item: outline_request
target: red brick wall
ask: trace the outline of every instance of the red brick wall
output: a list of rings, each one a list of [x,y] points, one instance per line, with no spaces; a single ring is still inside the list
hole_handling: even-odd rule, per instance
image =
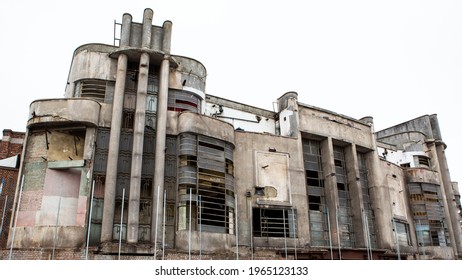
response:
[[[23,144],[21,143],[24,141],[25,133],[23,132],[17,132],[10,130],[6,129],[4,130],[3,131],[3,137],[1,141],[0,142],[0,159],[8,158],[9,157],[20,154],[22,151]]]
[[[19,170],[16,168],[0,167],[0,184],[3,178],[4,180],[4,185],[0,197],[0,226],[2,226],[0,233],[0,249],[6,248],[12,211],[17,180]],[[7,129],[3,131],[3,137],[0,141],[0,159],[2,159],[18,155],[22,152],[23,143],[25,133],[21,132],[15,132]],[[3,218],[3,227],[1,222]]]

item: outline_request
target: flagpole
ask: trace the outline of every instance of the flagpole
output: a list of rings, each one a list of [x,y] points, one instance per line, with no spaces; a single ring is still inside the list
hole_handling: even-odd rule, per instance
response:
[[[237,217],[238,211],[238,202],[236,196],[235,198],[235,206],[234,221],[236,229],[235,228],[236,242],[236,259],[239,260],[239,244],[238,221]]]
[[[192,220],[191,222],[192,216],[192,189],[190,189],[190,193],[189,210],[189,243],[188,250],[189,260],[191,260],[191,232]]]
[[[90,238],[91,227],[92,211],[93,204],[94,192],[95,181],[93,180],[92,184],[90,206],[89,214],[88,227],[87,242],[86,246],[86,250],[85,259],[88,260],[88,253]]]
[[[285,255],[287,261],[288,258],[287,246],[286,229],[286,225],[285,214],[286,210],[282,210],[283,212],[283,217],[284,233],[284,239]]]
[[[122,200],[121,213],[121,217],[119,231],[119,243],[118,254],[118,258],[120,261],[121,247],[122,235],[123,225],[124,207],[125,187],[124,189],[123,187]]]
[[[52,255],[52,260],[54,260],[56,244],[59,239],[57,234],[59,222],[60,208],[62,197],[62,186],[60,189],[59,201],[58,204],[57,215],[55,228],[53,244]]]
[[[339,260],[341,260],[341,247],[340,234],[338,218],[338,211],[339,209],[337,205],[336,210],[336,222],[337,230],[338,246],[339,256]]]
[[[24,175],[22,175],[21,185],[19,195],[16,212],[14,224],[13,230],[12,239],[10,247],[9,261],[10,260],[12,259],[12,254],[14,242],[16,230],[17,222],[19,211],[21,199],[23,186],[24,184]]]
[[[296,221],[295,212],[294,208],[292,208],[293,228],[294,247],[294,259],[296,260],[298,259],[297,254],[297,242],[296,225]]]
[[[201,195],[198,196],[199,210],[199,219],[200,223],[199,224],[199,233],[200,245],[199,252],[200,250],[199,257],[201,260],[202,256],[202,204]]]
[[[332,240],[330,226],[330,224],[329,209],[326,205],[326,209],[328,228],[329,241],[330,249],[331,260],[333,260],[333,251]]]
[[[8,199],[8,195],[6,195],[5,198],[4,207],[3,209],[2,220],[0,228],[0,236],[1,236],[4,223],[4,220],[6,209]]]
[[[164,198],[163,203],[164,201],[163,210],[163,230],[162,247],[162,260],[164,260],[165,254],[165,232],[166,214],[166,190],[164,190]]]
[[[159,206],[160,186],[158,186],[157,189],[156,209],[155,229],[154,246],[154,254],[153,256],[155,261],[157,258],[157,244],[158,226],[158,216]]]

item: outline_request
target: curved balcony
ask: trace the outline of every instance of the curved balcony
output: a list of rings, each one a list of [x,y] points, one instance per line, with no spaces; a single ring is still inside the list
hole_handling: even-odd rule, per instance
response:
[[[219,139],[230,143],[234,145],[234,127],[230,124],[220,120],[200,114],[185,111],[178,115],[178,134],[186,132],[190,132]]]
[[[46,99],[33,101],[30,106],[29,117],[27,124],[28,127],[33,127],[43,125],[54,125],[76,123],[91,126],[97,126],[99,118],[101,106],[97,101],[85,98],[73,98],[71,99]]]

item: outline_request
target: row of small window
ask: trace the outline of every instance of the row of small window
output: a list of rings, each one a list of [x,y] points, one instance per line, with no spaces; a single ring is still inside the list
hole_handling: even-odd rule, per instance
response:
[[[115,82],[113,81],[94,79],[84,79],[76,82],[74,90],[74,97],[79,97],[90,98],[102,103],[110,104],[113,100],[115,86]],[[194,94],[180,90],[171,89],[169,90],[168,103],[168,110],[173,111],[185,111],[200,112],[200,107],[201,103],[199,98]],[[157,84],[148,83],[148,88],[146,98],[146,112],[155,113],[157,110],[157,97],[158,89]],[[124,109],[129,110],[136,110],[136,91],[132,90],[127,84],[124,96]]]

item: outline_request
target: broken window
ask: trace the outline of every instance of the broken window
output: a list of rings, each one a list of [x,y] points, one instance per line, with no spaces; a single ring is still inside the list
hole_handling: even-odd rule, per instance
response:
[[[425,183],[410,183],[408,184],[411,207],[414,219],[416,230],[416,234],[419,246],[447,246],[448,242],[447,239],[448,231],[444,221],[444,205],[440,186],[438,185]]]
[[[342,246],[347,247],[355,247],[355,243],[353,227],[353,221],[351,211],[351,203],[347,177],[346,167],[345,156],[344,148],[339,146],[334,146],[334,159],[338,194],[339,200],[339,204],[337,212],[338,217],[338,221],[340,233],[340,241]]]
[[[406,222],[402,221],[395,220],[396,234],[396,237],[400,246],[408,246],[412,245],[410,237],[409,226]]]
[[[173,111],[189,111],[198,113],[200,110],[201,101],[198,96],[190,92],[180,90],[170,89],[168,97],[168,110]]]
[[[77,81],[74,91],[74,97],[84,97],[93,99],[99,102],[106,103],[112,103],[114,91],[115,82],[106,80],[94,79],[86,79]]]
[[[296,238],[296,234],[297,230],[295,220],[296,222],[296,211],[291,209],[283,209],[253,208],[253,236],[258,237],[277,237]]]
[[[327,208],[325,202],[325,194],[320,145],[318,141],[303,139],[303,153],[307,192],[308,196],[309,217],[310,227],[310,233],[313,246],[329,246],[329,239],[327,217]]]
[[[426,156],[420,155],[416,155],[418,156],[414,156],[414,163],[415,167],[430,167],[430,158]]]
[[[178,229],[183,230],[188,229],[190,221],[193,230],[234,234],[234,207],[235,203],[234,199],[234,178],[232,174],[232,153],[225,152],[225,150],[232,149],[232,145],[223,141],[205,136],[189,134],[180,134],[179,177],[179,185],[178,189],[179,201],[178,213],[179,217]],[[188,220],[191,214],[191,221]]]
[[[94,246],[100,244],[101,228],[102,224],[103,208],[104,198],[105,180],[105,176],[99,175],[94,175],[93,201],[91,215],[90,239],[90,245]]]
[[[377,238],[375,230],[375,215],[372,206],[370,195],[370,188],[367,176],[368,172],[365,159],[365,154],[361,153],[357,153],[358,165],[358,169],[360,177],[359,180],[361,186],[363,202],[364,212],[367,220],[364,222],[366,223],[365,227],[367,231],[368,242],[372,248],[377,248]]]

